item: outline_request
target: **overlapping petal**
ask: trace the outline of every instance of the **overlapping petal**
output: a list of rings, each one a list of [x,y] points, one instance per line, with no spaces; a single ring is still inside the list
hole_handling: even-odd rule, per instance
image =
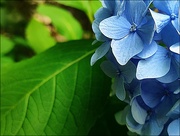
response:
[[[94,65],[95,62],[100,59],[109,51],[110,45],[110,41],[106,41],[108,42],[105,42],[100,46],[96,49],[95,53],[93,54],[91,58],[91,63],[90,61],[91,65]]]
[[[154,55],[149,58],[144,60],[140,60],[137,67],[136,77],[141,80],[141,79],[150,78],[158,78],[163,76],[168,73],[168,72],[170,69],[171,59],[169,55],[169,52],[164,48],[160,46],[158,46],[158,50],[157,51]]]
[[[111,17],[110,17],[106,19],[101,22],[100,23],[100,29],[103,34],[109,38],[114,39],[119,39],[123,38],[129,34],[129,30],[131,26],[131,25],[124,17],[120,16],[121,17],[117,16],[113,16]]]
[[[152,41],[151,44],[144,44],[144,46],[143,51],[138,54],[137,56],[143,59],[149,58],[150,57],[154,54],[155,54],[158,48],[158,46],[156,42],[154,41]]]
[[[115,57],[119,64],[124,65],[134,56],[141,52],[143,49],[143,45],[144,45],[142,40],[141,39],[138,35],[137,33],[134,33],[130,34],[126,37],[120,40],[113,40],[111,44],[112,50],[113,53]]]
[[[175,120],[170,123],[167,130],[169,135],[172,136],[178,136],[180,133],[179,125],[180,123],[180,118],[179,118]]]
[[[141,95],[143,100],[149,107],[153,108],[161,102],[161,100],[165,93],[165,91],[163,87],[164,86],[159,85],[161,84],[159,83],[155,80],[146,80],[148,81],[143,81],[141,87]]]
[[[150,9],[151,14],[155,22],[156,30],[157,34],[158,33],[170,22],[170,16],[155,12]]]

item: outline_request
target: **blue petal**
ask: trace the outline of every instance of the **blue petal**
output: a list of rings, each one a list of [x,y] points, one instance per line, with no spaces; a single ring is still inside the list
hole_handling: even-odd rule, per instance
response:
[[[149,58],[144,60],[140,60],[138,64],[137,69],[136,76],[139,80],[147,78],[158,78],[163,76],[168,73],[168,72],[170,69],[171,60],[169,56],[168,58],[168,51],[164,48],[160,46],[158,46],[158,50],[157,51],[154,55]]]
[[[170,45],[170,50],[175,53],[180,54],[180,42],[179,42],[175,44],[171,46]]]
[[[143,18],[144,13],[146,9],[146,5],[143,0],[140,0],[136,1],[126,1],[126,4],[125,9],[128,9],[126,10],[125,11],[125,15],[127,19],[128,19],[131,24],[136,23],[134,24],[139,25],[141,22]]]
[[[128,129],[132,132],[135,132],[139,134],[141,133],[141,131],[142,127],[144,126],[136,122],[132,116],[132,113],[129,111],[126,117],[126,121]]]
[[[180,118],[179,118],[175,120],[170,123],[167,130],[169,135],[170,136],[178,136],[180,133],[180,128],[179,130],[180,126]]]
[[[128,35],[129,34],[129,30],[131,26],[130,23],[123,17],[114,16],[110,17],[106,19],[101,22],[100,23],[100,29],[103,34],[109,38],[114,39],[120,39]]]
[[[112,78],[113,78],[117,76],[117,68],[113,65],[114,64],[109,61],[105,61],[103,62],[102,62],[100,66],[101,66],[101,68],[106,75]]]
[[[115,91],[116,95],[118,98],[119,99],[122,101],[125,100],[126,94],[126,92],[124,86],[124,81],[122,77],[121,76],[116,78],[115,79],[115,80],[112,86],[113,91]]]
[[[171,110],[171,109],[175,103],[178,99],[176,95],[172,94],[168,96],[165,96],[161,103],[157,106],[155,110],[156,114],[156,119],[160,127],[161,126],[162,126],[168,121],[169,117],[165,115]]]
[[[146,22],[146,23],[141,24],[141,26],[139,26],[137,32],[138,34],[142,39],[145,44],[150,44],[152,41],[154,34],[155,30],[154,27],[154,23],[153,19],[149,18],[151,19],[148,18]]]
[[[130,83],[135,77],[136,69],[135,65],[130,61],[126,64],[127,65],[121,66],[121,70],[122,74],[126,81],[126,82]]]
[[[161,102],[161,100],[165,93],[164,91],[164,87],[163,86],[162,87],[160,83],[155,80],[146,80],[148,81],[143,81],[141,87],[141,94],[142,98],[146,105],[147,104],[149,107],[153,108]]]
[[[101,2],[103,6],[104,7],[111,11],[112,14],[116,13],[119,7],[118,6],[120,3],[120,1],[114,0],[108,1],[110,0],[101,0]]]
[[[171,65],[169,72],[165,75],[159,78],[157,78],[157,80],[163,83],[170,83],[176,80],[176,78],[177,80],[179,76],[178,75],[177,71],[173,65]]]
[[[144,124],[146,120],[147,115],[147,111],[142,108],[138,103],[136,99],[134,99],[134,101],[132,103],[131,108],[131,112],[134,119],[134,120],[140,124]]]
[[[153,4],[154,4],[155,7],[159,9],[159,10],[164,12],[169,15],[171,15],[173,13],[177,13],[178,9],[177,10],[177,5],[179,8],[178,4],[179,6],[179,0],[154,0]]]
[[[150,9],[151,14],[155,22],[156,30],[157,34],[158,33],[170,22],[170,16],[155,12]]]
[[[92,29],[95,34],[96,39],[99,41],[107,41],[110,39],[106,37],[101,33],[101,32],[99,28],[99,21],[95,20],[94,22],[93,20]]]
[[[110,42],[106,42],[104,43],[100,46],[97,48],[95,52],[91,58],[91,66],[94,65],[95,62],[101,58],[107,53],[110,48]]]
[[[169,47],[172,45],[177,43],[178,41],[179,43],[180,37],[180,36],[177,32],[173,25],[171,24],[173,23],[170,23],[161,31],[162,37],[163,42]]]
[[[94,16],[96,21],[97,19],[99,22],[105,19],[106,18],[110,17],[112,15],[110,11],[106,8],[100,7],[102,8],[98,9]]]
[[[165,126],[159,126],[155,118],[153,117],[143,126],[141,135],[145,136],[143,135],[152,136],[158,136],[162,131],[164,127]]]
[[[140,52],[137,56],[144,59],[148,58],[154,54],[155,54],[156,50],[157,52],[158,47],[157,43],[154,41],[153,40],[151,44],[145,44],[142,52]]]
[[[113,53],[119,64],[124,65],[134,56],[141,52],[143,49],[143,43],[141,39],[140,38],[137,33],[133,33],[124,38],[120,40],[113,40],[111,44],[112,50]]]

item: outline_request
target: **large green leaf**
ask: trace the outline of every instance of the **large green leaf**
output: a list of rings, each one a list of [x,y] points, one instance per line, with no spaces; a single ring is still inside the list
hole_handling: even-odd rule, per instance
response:
[[[37,11],[39,13],[42,15],[48,16],[51,19],[52,23],[60,34],[64,36],[67,40],[74,40],[81,39],[83,34],[83,31],[81,26],[79,22],[71,15],[69,11],[63,9],[50,5],[49,5],[42,4],[38,6]]]
[[[66,43],[59,44],[48,50],[28,60],[20,62],[4,69],[2,69],[1,78],[2,79],[1,86],[1,134],[4,135],[77,135],[86,135],[95,122],[97,118],[101,113],[110,89],[110,82],[102,72],[98,64],[92,67],[90,65],[90,58],[95,49],[91,44],[92,41],[87,41],[73,41]]]

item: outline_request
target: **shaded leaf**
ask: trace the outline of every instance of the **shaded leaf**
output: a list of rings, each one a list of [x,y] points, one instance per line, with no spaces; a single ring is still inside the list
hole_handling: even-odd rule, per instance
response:
[[[90,65],[90,59],[96,47],[91,46],[91,41],[71,41],[71,42],[60,44],[28,60],[17,63],[5,69],[2,69],[1,78],[2,79],[1,86],[1,134],[4,135],[87,135],[91,127],[95,122],[97,118],[101,113],[109,93],[110,87],[110,81],[101,70],[99,64],[92,67]]]

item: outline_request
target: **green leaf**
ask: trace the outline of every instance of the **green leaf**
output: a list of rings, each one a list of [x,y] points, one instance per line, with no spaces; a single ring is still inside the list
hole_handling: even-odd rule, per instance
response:
[[[28,60],[19,62],[4,69],[2,69],[1,78],[2,79],[1,86],[1,128],[1,135],[87,135],[90,129],[95,122],[97,118],[101,113],[108,96],[110,88],[110,81],[100,68],[98,63],[92,67],[90,65],[90,58],[95,50],[93,46],[91,45],[92,41],[84,41],[75,41],[59,44],[48,50]]]
[[[64,36],[68,40],[74,40],[81,39],[83,34],[83,31],[81,26],[79,22],[67,11],[57,7],[50,5],[49,5],[42,4],[38,6],[37,11],[39,14],[47,16],[51,19],[52,23],[60,34]]]
[[[51,36],[50,32],[47,27],[40,22],[36,20],[33,18],[29,23],[26,29],[26,37],[29,44],[32,49],[37,53],[38,53],[42,52],[55,45],[56,42],[54,38],[52,37]]]
[[[58,3],[68,6],[76,8],[85,12],[89,18],[91,22],[93,21],[93,17],[95,12],[96,12],[97,9],[101,7],[101,4],[99,0],[84,0],[86,1],[80,0],[67,0],[69,1],[65,0],[56,0]]]
[[[13,49],[14,45],[14,42],[12,40],[5,36],[1,35],[0,36],[0,40],[1,50],[0,51],[1,55],[3,55],[9,52]]]

